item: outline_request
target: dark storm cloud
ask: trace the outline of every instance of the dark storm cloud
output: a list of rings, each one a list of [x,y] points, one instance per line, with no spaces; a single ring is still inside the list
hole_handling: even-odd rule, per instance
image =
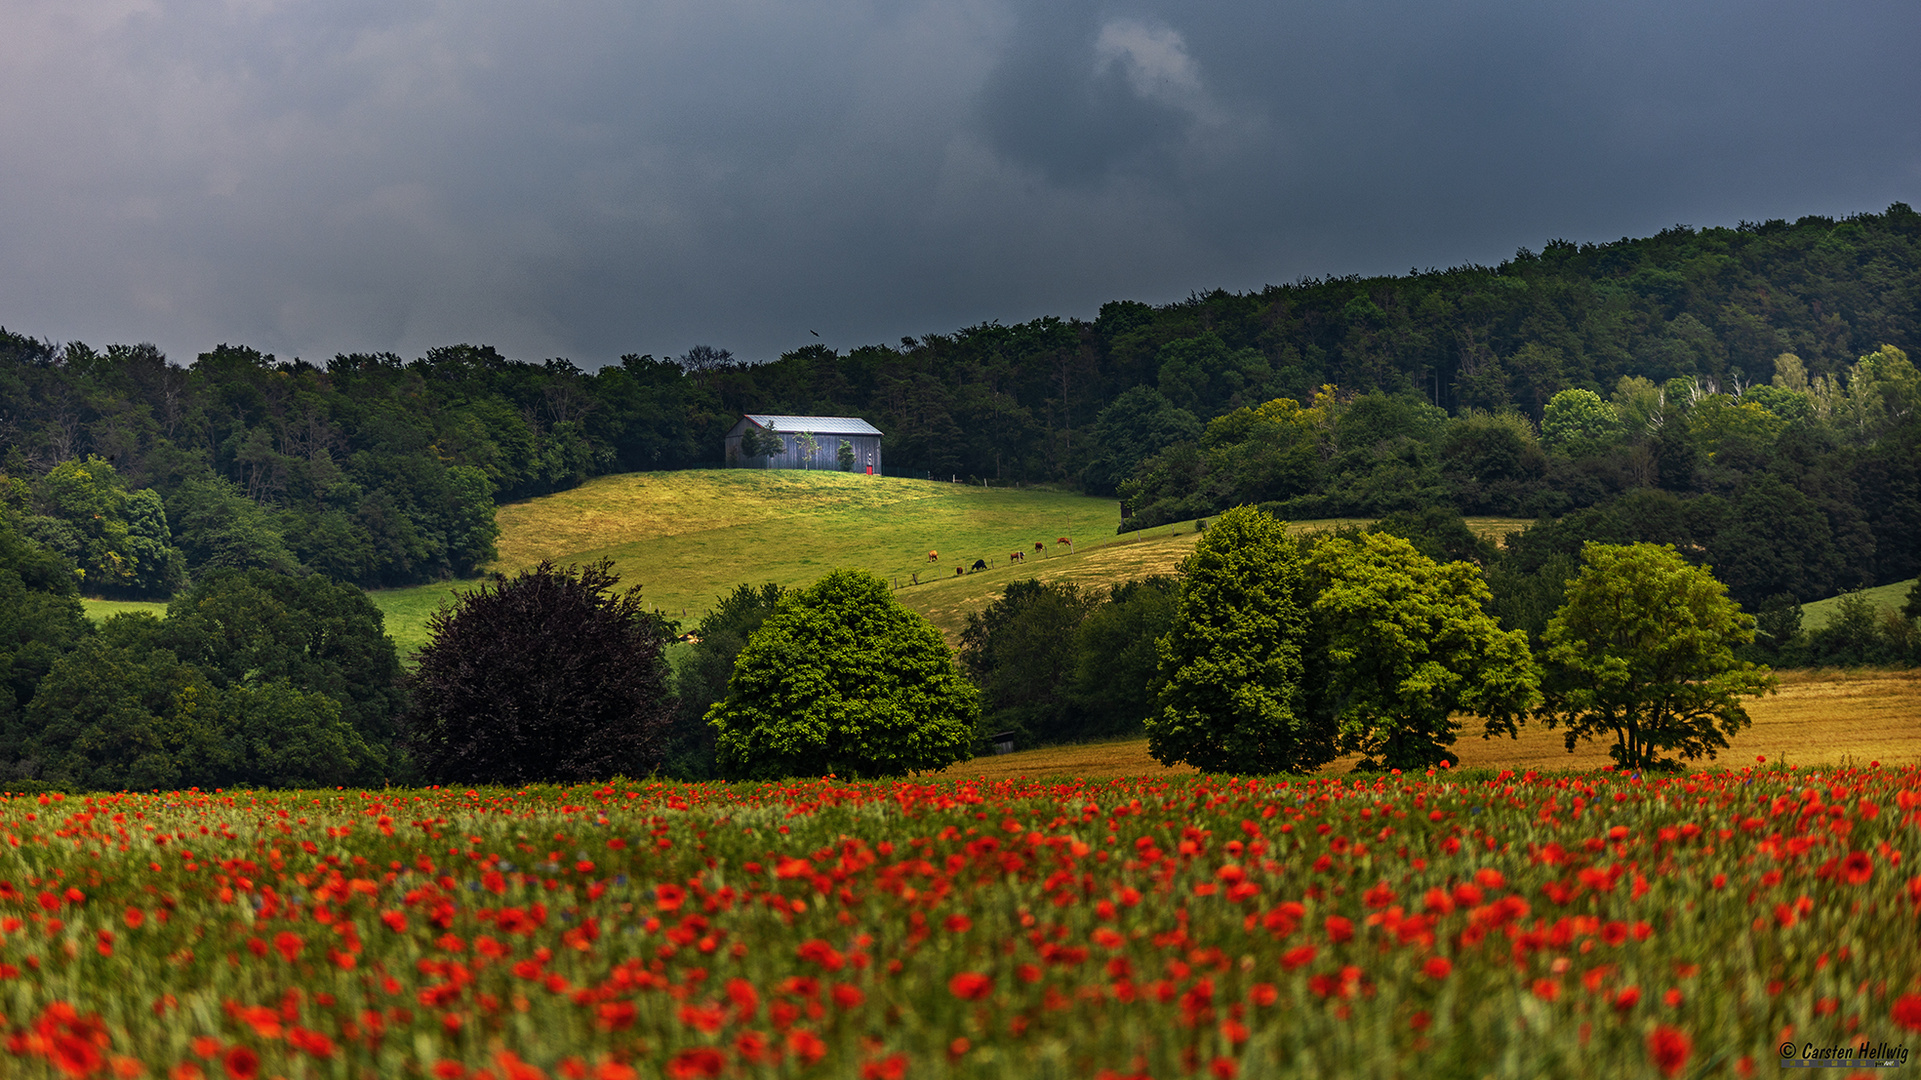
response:
[[[436,343],[489,342],[518,357],[568,356],[590,367],[629,351],[676,352],[703,341],[763,359],[822,335],[841,347],[1048,313],[1089,316],[1107,298],[1164,301],[1218,286],[1239,290],[1303,276],[1494,261],[1553,237],[1600,241],[1690,223],[1877,210],[1921,187],[1921,80],[1909,58],[1921,21],[1914,4],[1255,4],[927,2],[491,3],[21,2],[0,10],[0,324],[57,339],[155,340],[180,360],[223,340],[316,359],[350,349],[417,354]]]

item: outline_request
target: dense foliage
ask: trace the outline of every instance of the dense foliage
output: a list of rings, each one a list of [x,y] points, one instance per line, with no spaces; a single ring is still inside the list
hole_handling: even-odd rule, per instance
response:
[[[0,524],[0,615],[9,616],[0,654],[13,691],[0,701],[0,767],[8,777],[96,790],[158,787],[369,783],[406,777],[407,764],[393,752],[394,717],[400,705],[398,660],[379,613],[359,590],[315,577],[297,579],[264,571],[230,571],[209,575],[175,598],[165,621],[142,615],[117,615],[97,630],[85,620],[73,595],[70,565]]]
[[[685,648],[675,651],[674,672],[677,707],[662,772],[680,780],[706,780],[719,778],[716,760],[716,731],[707,721],[708,710],[725,699],[736,660],[751,636],[792,592],[770,581],[757,587],[743,584],[719,599],[715,607],[693,628]]]
[[[1403,538],[1379,531],[1355,537],[1332,536],[1315,542],[1310,553],[1310,697],[1333,718],[1340,750],[1363,755],[1363,768],[1425,768],[1447,759],[1460,725],[1453,717],[1464,714],[1485,718],[1486,731],[1512,733],[1538,699],[1538,678],[1524,632],[1504,630],[1483,608],[1491,597],[1479,567],[1465,561],[1436,562]]]
[[[0,803],[0,900],[11,921],[0,954],[7,989],[0,1073],[39,1077],[415,1077],[550,1080],[1067,1077],[1481,1076],[1661,1078],[1764,1075],[1839,1048],[1911,1049],[1921,1028],[1921,952],[1910,947],[1921,905],[1914,844],[1921,821],[1921,774],[1913,768],[1752,767],[1682,776],[1422,774],[1276,782],[1198,779],[1027,783],[970,781],[409,789],[25,798]]]
[[[485,783],[571,782],[650,774],[660,763],[673,708],[662,650],[669,637],[667,625],[643,606],[637,587],[615,594],[618,578],[608,562],[563,568],[546,563],[460,595],[455,605],[437,612],[430,620],[431,641],[419,651],[406,681],[412,697],[406,719],[406,741],[426,778],[441,782]]]
[[[1713,758],[1749,720],[1740,699],[1774,690],[1774,679],[1767,670],[1735,658],[1735,648],[1752,640],[1754,620],[1726,597],[1726,587],[1704,569],[1686,564],[1671,547],[1588,544],[1580,572],[1569,585],[1566,602],[1543,635],[1544,699],[1538,714],[1551,727],[1564,726],[1570,750],[1578,739],[1613,738],[1610,753],[1621,766],[1636,770],[1675,763],[1660,754],[1673,749],[1684,759]]]
[[[161,561],[95,575],[100,588],[163,594],[175,571],[163,551],[178,548],[186,568],[304,565],[340,580],[389,585],[469,572],[491,553],[493,503],[565,488],[597,473],[719,464],[722,435],[743,411],[864,416],[886,432],[890,471],[1123,489],[1139,524],[1204,516],[1238,503],[1275,503],[1290,520],[1448,505],[1464,513],[1559,514],[1650,489],[1688,501],[1735,595],[1749,605],[1780,591],[1808,600],[1849,586],[1903,580],[1921,567],[1921,428],[1892,352],[1921,349],[1921,215],[1898,203],[1879,214],[1689,229],[1593,246],[1557,241],[1503,263],[1389,277],[1310,279],[1239,295],[1218,291],[1161,307],[1116,300],[1091,321],[1046,318],[1012,327],[990,324],[841,353],[816,344],[755,365],[702,345],[673,361],[633,354],[589,374],[566,360],[513,361],[482,345],[438,348],[415,360],[350,353],[317,365],[223,344],[181,369],[148,346],[59,345],[0,330],[0,472],[33,483],[48,539],[82,567],[125,535],[159,544]],[[163,505],[125,508],[97,530],[40,477],[92,454],[120,471],[129,498],[151,489]],[[1742,568],[1728,554],[1759,528],[1806,539]]]
[[[1012,583],[982,611],[970,613],[961,637],[960,663],[983,692],[982,735],[1006,735],[1017,748],[1140,734],[1158,691],[1158,640],[1172,624],[1179,583],[1172,577],[1156,576],[1097,588],[1066,581],[1043,582],[1037,579]]]
[[[1467,412],[1452,419],[1410,395],[1319,395],[1307,407],[1285,398],[1215,419],[1196,443],[1180,443],[1145,461],[1122,489],[1138,509],[1129,527],[1197,516],[1236,502],[1258,503],[1289,519],[1424,512],[1438,507],[1457,512],[1558,518],[1558,527],[1528,541],[1537,550],[1552,544],[1571,558],[1585,540],[1669,542],[1716,567],[1736,598],[1753,609],[1778,596],[1805,603],[1846,589],[1912,577],[1921,564],[1921,375],[1903,351],[1884,345],[1834,377],[1810,380],[1796,356],[1782,355],[1773,383],[1727,387],[1706,379],[1621,379],[1608,402],[1586,390],[1565,390],[1552,399],[1541,435],[1523,414]]]
[[[1312,710],[1304,689],[1308,602],[1302,556],[1283,524],[1249,507],[1232,509],[1211,526],[1181,566],[1181,585],[1173,624],[1158,643],[1160,657],[1158,707],[1146,721],[1149,750],[1163,764],[1189,763],[1206,772],[1267,773],[1309,771],[1335,757],[1335,731],[1328,719]]]
[[[792,776],[896,776],[939,769],[972,756],[979,705],[977,692],[955,667],[952,654],[938,630],[922,616],[901,606],[886,582],[863,571],[838,570],[785,600],[751,635],[735,664],[725,700],[708,711],[708,720],[717,732],[717,764],[728,778],[776,779]]]
[[[71,562],[16,532],[5,514],[0,514],[0,683],[0,731],[12,726],[31,702],[41,681],[57,659],[93,631],[78,600],[76,580]]]

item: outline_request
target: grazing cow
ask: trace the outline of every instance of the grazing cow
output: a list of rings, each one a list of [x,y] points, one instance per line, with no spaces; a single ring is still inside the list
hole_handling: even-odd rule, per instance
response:
[[[1045,546],[1043,542],[1035,542],[1033,546],[1033,550],[1038,553],[1043,553],[1045,549]]]
[[[963,568],[957,565],[955,568],[955,576],[961,576],[964,572]],[[981,564],[977,562],[976,567],[979,568]]]
[[[1024,552],[1017,550],[1010,554],[1010,562],[1020,561],[1024,561]]]
[[[930,550],[927,554],[928,562],[937,562],[939,557],[938,551]]]
[[[972,570],[977,571],[983,571],[989,568],[987,563],[982,559],[977,559],[972,566]],[[960,571],[957,566],[957,573]]]

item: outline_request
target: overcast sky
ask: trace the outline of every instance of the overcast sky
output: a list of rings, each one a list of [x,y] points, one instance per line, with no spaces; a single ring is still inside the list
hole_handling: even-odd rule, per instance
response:
[[[759,361],[819,339],[840,348],[1050,314],[1091,318],[1106,299],[1162,303],[1218,287],[1240,291],[1308,276],[1388,273],[1502,259],[1551,239],[1606,241],[1668,227],[1880,211],[1895,200],[1921,204],[1921,3],[1889,2],[1303,2],[1129,3],[870,0],[508,3],[497,0],[7,0],[0,4],[0,326],[55,341],[155,342],[179,363],[223,341],[321,362],[339,351],[393,351],[411,359],[435,344],[488,343],[521,360],[564,356],[589,369],[634,351],[673,356],[701,342]]]

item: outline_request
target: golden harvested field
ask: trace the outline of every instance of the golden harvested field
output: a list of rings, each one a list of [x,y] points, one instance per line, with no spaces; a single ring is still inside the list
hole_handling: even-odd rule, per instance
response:
[[[1871,671],[1814,670],[1782,672],[1779,693],[1747,703],[1753,726],[1731,739],[1731,749],[1714,762],[1701,762],[1699,766],[1738,765],[1764,754],[1770,762],[1813,765],[1921,764],[1921,671]],[[1050,748],[972,760],[949,767],[941,776],[1001,778],[1068,776],[1091,778],[1188,775],[1195,771],[1187,767],[1165,768],[1149,756],[1145,738],[1109,743]],[[1610,763],[1606,743],[1581,743],[1569,754],[1562,733],[1529,723],[1517,739],[1485,739],[1465,733],[1456,745],[1460,766],[1511,769],[1593,769]],[[1353,767],[1351,757],[1328,766],[1322,773],[1344,773]]]

